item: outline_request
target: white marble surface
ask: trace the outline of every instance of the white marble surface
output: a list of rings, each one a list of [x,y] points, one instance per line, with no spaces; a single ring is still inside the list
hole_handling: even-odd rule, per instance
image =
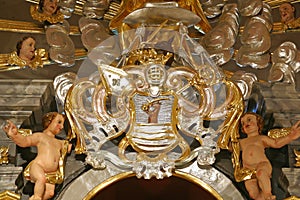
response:
[[[295,196],[300,197],[300,168],[283,168],[282,170],[288,180],[289,183],[288,190],[291,196]]]
[[[0,193],[6,191],[6,190],[11,191],[15,191],[17,188],[16,184],[15,186],[15,181],[17,177],[22,170],[22,167],[16,167],[12,165],[8,164],[8,165],[3,164],[0,168]]]

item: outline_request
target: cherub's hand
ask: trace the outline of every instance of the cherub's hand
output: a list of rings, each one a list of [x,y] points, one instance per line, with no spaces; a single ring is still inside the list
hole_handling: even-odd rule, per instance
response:
[[[9,120],[7,120],[7,124],[3,127],[3,129],[9,137],[14,136],[12,135],[17,135],[18,131],[18,130],[15,124],[13,123]]]
[[[294,140],[298,139],[300,136],[300,119],[297,123],[292,126],[290,134],[290,137]]]

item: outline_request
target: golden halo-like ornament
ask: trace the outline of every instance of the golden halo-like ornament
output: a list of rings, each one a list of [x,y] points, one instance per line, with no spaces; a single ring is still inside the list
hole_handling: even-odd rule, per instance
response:
[[[44,13],[39,12],[39,8],[38,5],[32,5],[30,8],[30,13],[33,19],[38,21],[41,22],[47,21],[51,23],[52,24],[58,23],[63,21],[64,19],[64,15],[58,10],[56,14],[50,16],[48,15],[42,14]]]

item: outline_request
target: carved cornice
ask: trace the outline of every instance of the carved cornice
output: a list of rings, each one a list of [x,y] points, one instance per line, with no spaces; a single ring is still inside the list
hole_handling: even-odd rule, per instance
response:
[[[43,34],[45,33],[45,29],[44,28],[39,26],[39,25],[32,22],[18,21],[2,19],[0,19],[0,31],[16,32],[21,33],[36,33]],[[70,35],[80,35],[80,31],[78,26],[70,26]]]

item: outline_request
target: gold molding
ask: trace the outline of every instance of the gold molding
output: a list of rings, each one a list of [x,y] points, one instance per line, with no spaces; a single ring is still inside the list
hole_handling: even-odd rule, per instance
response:
[[[7,190],[0,193],[0,200],[20,200],[21,198],[21,196],[20,195],[10,191]]]
[[[5,31],[23,33],[34,33],[45,34],[45,30],[43,27],[39,27],[38,24],[33,23],[35,22],[16,21],[12,20],[0,19],[0,31]],[[70,26],[70,35],[80,35],[80,31],[78,26]]]
[[[34,23],[30,22],[20,21],[8,20],[4,19],[0,19],[0,30],[3,31],[7,31],[25,33],[45,33],[44,28],[38,27],[38,25]]]
[[[283,200],[300,200],[300,198],[295,196],[291,196],[291,197],[286,198]]]
[[[9,147],[1,146],[0,149],[0,165],[3,164],[8,164],[9,162],[9,158],[7,157],[9,157],[8,153],[9,149]]]

